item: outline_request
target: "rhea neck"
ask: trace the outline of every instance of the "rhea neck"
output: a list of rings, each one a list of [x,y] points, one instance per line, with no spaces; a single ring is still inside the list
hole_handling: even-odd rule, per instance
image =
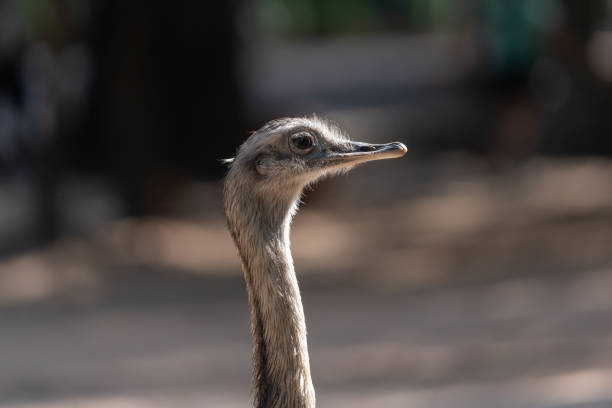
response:
[[[313,408],[315,404],[314,390],[311,381],[304,314],[298,285],[291,256],[289,235],[291,220],[302,186],[292,186],[281,194],[263,191],[253,192],[245,182],[233,186],[230,174],[225,194],[225,208],[230,230],[239,252],[247,288],[251,312],[251,332],[253,340],[254,382],[254,403],[256,408]]]

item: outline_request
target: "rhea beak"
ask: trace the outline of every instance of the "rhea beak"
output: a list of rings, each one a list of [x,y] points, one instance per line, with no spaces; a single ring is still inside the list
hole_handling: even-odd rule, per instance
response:
[[[327,163],[326,167],[348,167],[370,161],[397,158],[401,157],[407,152],[407,148],[403,143],[395,142],[384,144],[371,144],[367,143],[350,141],[339,148],[333,150],[326,154],[325,160]]]

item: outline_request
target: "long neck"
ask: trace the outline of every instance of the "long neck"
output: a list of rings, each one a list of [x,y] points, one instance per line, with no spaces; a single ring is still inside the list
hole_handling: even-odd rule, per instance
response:
[[[305,319],[298,285],[290,252],[289,231],[293,203],[287,208],[269,208],[256,201],[245,203],[235,202],[226,207],[230,229],[240,254],[251,310],[251,331],[253,340],[254,378],[254,405],[258,408],[313,408],[316,403],[311,379],[307,346]]]

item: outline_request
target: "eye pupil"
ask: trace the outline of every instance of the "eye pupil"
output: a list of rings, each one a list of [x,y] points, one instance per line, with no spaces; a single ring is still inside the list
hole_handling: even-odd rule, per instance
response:
[[[306,132],[300,132],[293,135],[290,142],[295,152],[299,154],[305,154],[309,152],[313,148],[314,144],[314,140],[313,136]]]
[[[305,136],[300,136],[302,137],[298,137],[296,141],[296,146],[301,149],[306,149],[312,146],[312,142],[310,138]]]
[[[302,131],[304,132],[293,133],[289,139],[289,147],[292,152],[300,155],[304,155],[310,153],[314,147],[316,142],[314,136],[309,132]]]

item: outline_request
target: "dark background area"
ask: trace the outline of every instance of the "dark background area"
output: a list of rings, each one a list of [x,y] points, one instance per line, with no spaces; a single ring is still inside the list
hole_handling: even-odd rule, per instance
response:
[[[3,3],[0,97],[3,119],[0,165],[2,180],[20,182],[35,192],[31,231],[16,242],[14,235],[1,246],[5,252],[54,239],[66,232],[61,224],[62,201],[58,193],[67,177],[91,176],[107,184],[119,201],[118,215],[139,216],[162,212],[178,186],[191,180],[218,180],[224,172],[217,159],[229,156],[250,131],[276,116],[368,108],[395,109],[396,114],[387,121],[418,157],[456,150],[477,154],[492,162],[521,160],[537,154],[552,155],[610,156],[612,147],[610,139],[610,98],[609,8],[606,2],[545,1],[539,2],[470,1],[457,4],[447,1],[310,1],[300,0],[193,4],[180,2],[170,6],[165,2],[67,1],[7,1]]]
[[[296,219],[293,242],[309,326],[313,373],[321,406],[508,407],[602,407],[612,405],[612,321],[608,318],[612,309],[612,161],[612,5],[609,1],[537,0],[257,0],[206,2],[168,2],[72,0],[5,0],[0,3],[0,366],[0,407],[247,406],[249,381],[248,309],[238,264],[221,215],[220,182],[225,170],[219,160],[230,156],[250,132],[275,117],[317,113],[337,121],[357,140],[376,142],[399,140],[409,145],[408,157],[389,163],[373,163],[342,178],[324,181],[306,196],[306,207]]]

